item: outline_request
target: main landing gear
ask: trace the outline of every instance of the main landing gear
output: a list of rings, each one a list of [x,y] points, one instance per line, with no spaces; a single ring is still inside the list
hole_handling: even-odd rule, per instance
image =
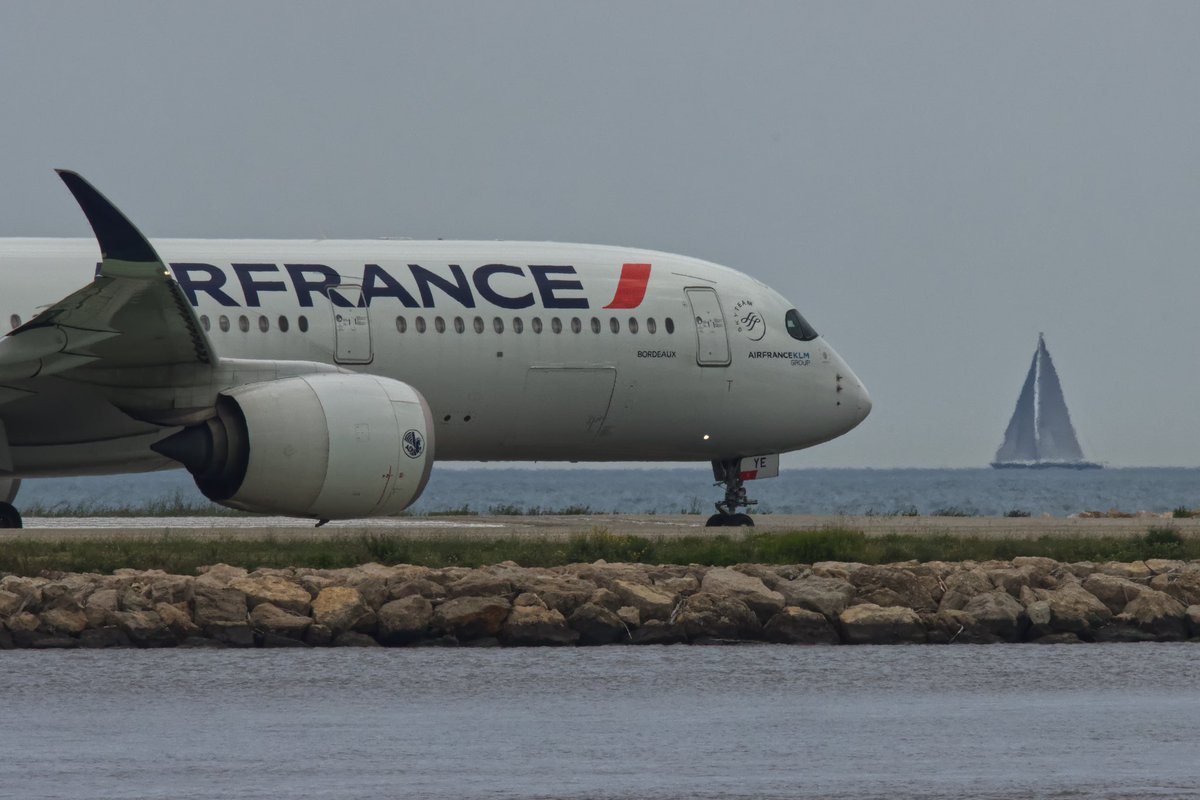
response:
[[[0,479],[0,529],[7,528],[23,528],[23,523],[21,515],[12,503],[20,486],[20,479]]]
[[[737,507],[748,507],[757,504],[756,500],[748,499],[740,471],[741,458],[714,460],[712,464],[716,485],[725,485],[725,498],[715,504],[718,513],[711,516],[706,523],[706,527],[753,527],[754,521],[747,513],[737,513]]]

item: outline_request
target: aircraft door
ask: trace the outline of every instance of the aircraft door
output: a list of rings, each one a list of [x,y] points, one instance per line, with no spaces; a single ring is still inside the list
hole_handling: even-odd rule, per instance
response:
[[[696,328],[698,345],[697,361],[700,366],[728,366],[731,362],[730,349],[725,321],[717,293],[713,288],[686,288],[685,292],[690,303]]]
[[[369,364],[373,359],[369,314],[368,308],[362,303],[362,286],[350,284],[342,284],[332,290],[351,303],[354,307],[343,307],[331,302],[334,324],[335,346],[335,361],[340,364]]]

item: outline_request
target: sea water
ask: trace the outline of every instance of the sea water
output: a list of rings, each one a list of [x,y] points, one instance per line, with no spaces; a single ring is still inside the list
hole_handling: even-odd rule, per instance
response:
[[[0,652],[0,797],[87,800],[142,798],[640,798],[667,800],[698,798],[1200,798],[1200,662],[1195,644],[1120,645],[611,647],[562,649],[232,650]]]
[[[1200,508],[1200,468],[1127,468],[1095,470],[889,469],[785,469],[778,478],[747,483],[748,494],[760,501],[755,513],[839,515],[943,514],[997,516],[1013,513],[1066,516],[1088,510],[1167,513],[1179,507]],[[455,510],[481,513],[578,510],[653,514],[712,513],[712,504],[723,495],[706,467],[595,469],[462,468],[436,466],[425,493],[412,508],[412,513],[423,514]],[[141,507],[178,498],[189,504],[206,504],[185,471],[128,476],[27,481],[17,500],[22,509],[77,507]]]

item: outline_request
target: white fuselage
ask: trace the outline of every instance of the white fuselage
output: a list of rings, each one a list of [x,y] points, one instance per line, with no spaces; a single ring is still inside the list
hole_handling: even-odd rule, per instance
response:
[[[793,306],[771,288],[737,271],[684,256],[615,247],[547,243],[430,241],[153,240],[193,306],[215,352],[221,358],[321,362],[409,383],[426,398],[432,415],[437,460],[710,460],[801,449],[833,438],[855,427],[871,409],[863,384],[823,339],[790,334],[784,320]],[[148,470],[177,465],[148,449],[167,430],[113,410],[97,414],[95,400],[108,391],[103,385],[46,379],[0,381],[0,416],[11,448],[11,476]],[[100,259],[95,241],[87,239],[0,239],[1,322],[15,326],[87,283]]]

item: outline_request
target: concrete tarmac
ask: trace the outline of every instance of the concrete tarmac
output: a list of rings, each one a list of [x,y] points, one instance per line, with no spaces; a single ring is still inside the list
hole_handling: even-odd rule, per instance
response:
[[[410,517],[332,522],[322,527],[294,519],[270,517],[27,518],[24,529],[0,530],[0,539],[20,537],[49,541],[88,538],[218,537],[248,538],[338,538],[374,534],[397,535],[414,538],[457,536],[465,538],[528,537],[560,539],[601,530],[611,533],[663,538],[690,536],[740,536],[750,532],[776,532],[837,527],[863,531],[868,537],[895,534],[937,534],[992,538],[1035,538],[1045,535],[1092,536],[1141,536],[1151,528],[1170,528],[1187,537],[1200,536],[1200,520],[1152,516],[1125,518],[1054,518],[756,515],[754,528],[705,528],[706,516],[692,515],[597,515],[489,516],[450,516]]]

